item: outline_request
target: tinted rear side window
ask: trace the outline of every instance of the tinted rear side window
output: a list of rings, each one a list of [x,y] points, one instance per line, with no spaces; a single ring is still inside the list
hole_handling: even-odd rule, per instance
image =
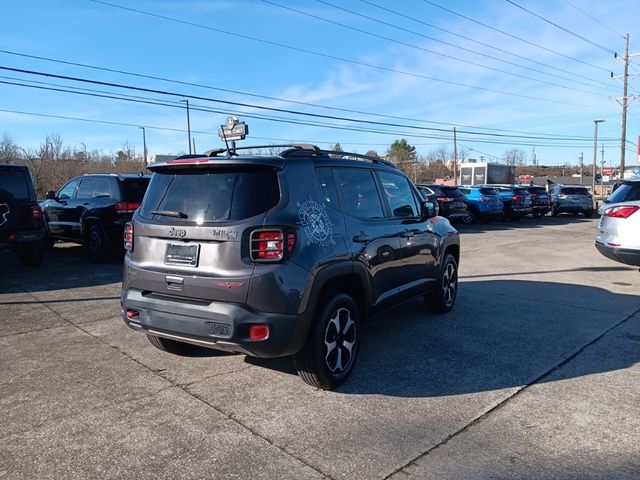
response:
[[[176,174],[154,173],[150,183],[140,211],[142,217],[163,221],[197,223],[236,221],[245,219],[267,211],[278,203],[281,194],[275,170],[240,170],[208,171],[198,170],[181,172]],[[153,211],[177,212],[188,216],[183,218],[154,214]]]
[[[150,179],[148,178],[137,178],[135,179],[125,179],[121,184],[121,188],[123,196],[122,200],[125,202],[136,203],[142,202],[145,193],[148,187]]]
[[[619,202],[640,200],[640,182],[621,185],[609,198],[609,201],[614,203]]]
[[[7,191],[10,194],[18,201],[28,201],[35,200],[32,196],[30,186],[31,180],[29,175],[25,169],[7,168],[0,168],[0,189]]]
[[[336,169],[336,176],[339,183],[338,188],[343,198],[343,203],[346,213],[354,217],[366,219],[383,218],[383,211],[382,206],[375,182],[371,171],[362,169]]]
[[[483,187],[479,189],[481,194],[484,195],[497,195],[499,194],[497,189],[493,188],[491,188]]]

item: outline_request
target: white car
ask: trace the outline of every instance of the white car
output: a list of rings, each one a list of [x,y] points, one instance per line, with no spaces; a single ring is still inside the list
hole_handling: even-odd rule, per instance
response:
[[[626,264],[640,267],[640,201],[628,201],[608,205],[605,209],[598,225],[598,232],[595,242],[595,246],[602,255],[615,261]]]

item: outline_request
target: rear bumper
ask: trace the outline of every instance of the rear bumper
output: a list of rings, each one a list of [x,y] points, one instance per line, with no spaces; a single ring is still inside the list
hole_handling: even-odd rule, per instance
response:
[[[308,330],[308,320],[305,315],[278,314],[253,311],[242,305],[220,302],[206,302],[196,301],[182,297],[145,293],[135,289],[124,290],[121,298],[123,319],[128,326],[135,330],[158,336],[215,349],[242,353],[252,356],[270,358],[290,355],[300,350],[304,344]],[[269,338],[257,341],[249,338],[249,327],[253,324],[267,325],[269,329]],[[127,318],[127,310],[134,310],[138,312],[137,318]]]
[[[593,206],[579,205],[575,205],[565,204],[563,205],[555,205],[554,208],[556,211],[561,213],[564,212],[586,212],[594,210]]]
[[[41,242],[45,239],[46,235],[44,229],[39,229],[37,230],[33,230],[19,231],[14,233],[11,239],[7,235],[0,239],[0,249],[14,248],[20,245],[32,243]]]
[[[595,245],[596,249],[604,256],[612,260],[628,265],[640,267],[640,250],[635,250],[613,247],[608,246],[596,241]]]

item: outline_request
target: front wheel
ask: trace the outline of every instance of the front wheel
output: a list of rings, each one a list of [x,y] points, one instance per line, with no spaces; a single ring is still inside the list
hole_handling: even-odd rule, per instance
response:
[[[89,228],[87,235],[86,246],[90,260],[95,263],[101,263],[107,260],[108,250],[107,239],[102,229],[98,225],[94,225]]]
[[[465,217],[463,217],[462,221],[466,224],[470,224],[474,223],[477,218],[477,214],[475,213],[473,209],[469,208]]]
[[[336,293],[329,297],[321,308],[316,314],[309,336],[304,347],[293,358],[295,368],[303,381],[312,386],[327,390],[335,388],[343,383],[348,377],[353,369],[359,348],[359,313],[356,304],[349,295],[342,293]]]
[[[457,294],[458,280],[457,263],[452,254],[446,254],[442,266],[439,276],[436,283],[435,289],[424,297],[425,302],[428,309],[436,313],[444,313],[448,312],[453,308]]]

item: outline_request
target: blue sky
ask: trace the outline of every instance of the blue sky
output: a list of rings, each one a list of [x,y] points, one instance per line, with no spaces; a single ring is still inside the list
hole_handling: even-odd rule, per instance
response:
[[[604,143],[606,165],[620,163],[621,108],[614,98],[622,96],[622,81],[609,76],[622,74],[623,62],[612,53],[624,54],[624,34],[630,33],[630,53],[640,53],[637,0],[456,1],[426,0],[301,0],[173,1],[3,0],[0,25],[0,135],[8,134],[24,149],[37,148],[49,134],[60,135],[67,146],[113,153],[127,144],[142,152],[142,125],[145,129],[149,155],[188,152],[185,98],[189,98],[191,129],[198,151],[223,146],[216,131],[230,113],[249,123],[250,137],[242,144],[314,143],[326,149],[339,141],[345,149],[362,153],[372,149],[383,153],[395,139],[406,138],[422,155],[444,146],[453,149],[452,128],[457,126],[459,143],[475,158],[501,157],[506,150],[520,148],[543,164],[575,164],[581,151],[587,164],[592,162],[594,119],[606,119],[599,127],[598,160]],[[640,101],[629,102],[626,165],[635,164],[640,121]],[[84,82],[14,71],[7,68],[90,80]],[[640,93],[640,76],[630,76],[630,96]],[[640,72],[640,58],[634,56],[629,74]],[[83,91],[91,96],[49,89]],[[134,88],[95,84],[100,81]],[[288,112],[266,110],[257,107],[280,108]]]

